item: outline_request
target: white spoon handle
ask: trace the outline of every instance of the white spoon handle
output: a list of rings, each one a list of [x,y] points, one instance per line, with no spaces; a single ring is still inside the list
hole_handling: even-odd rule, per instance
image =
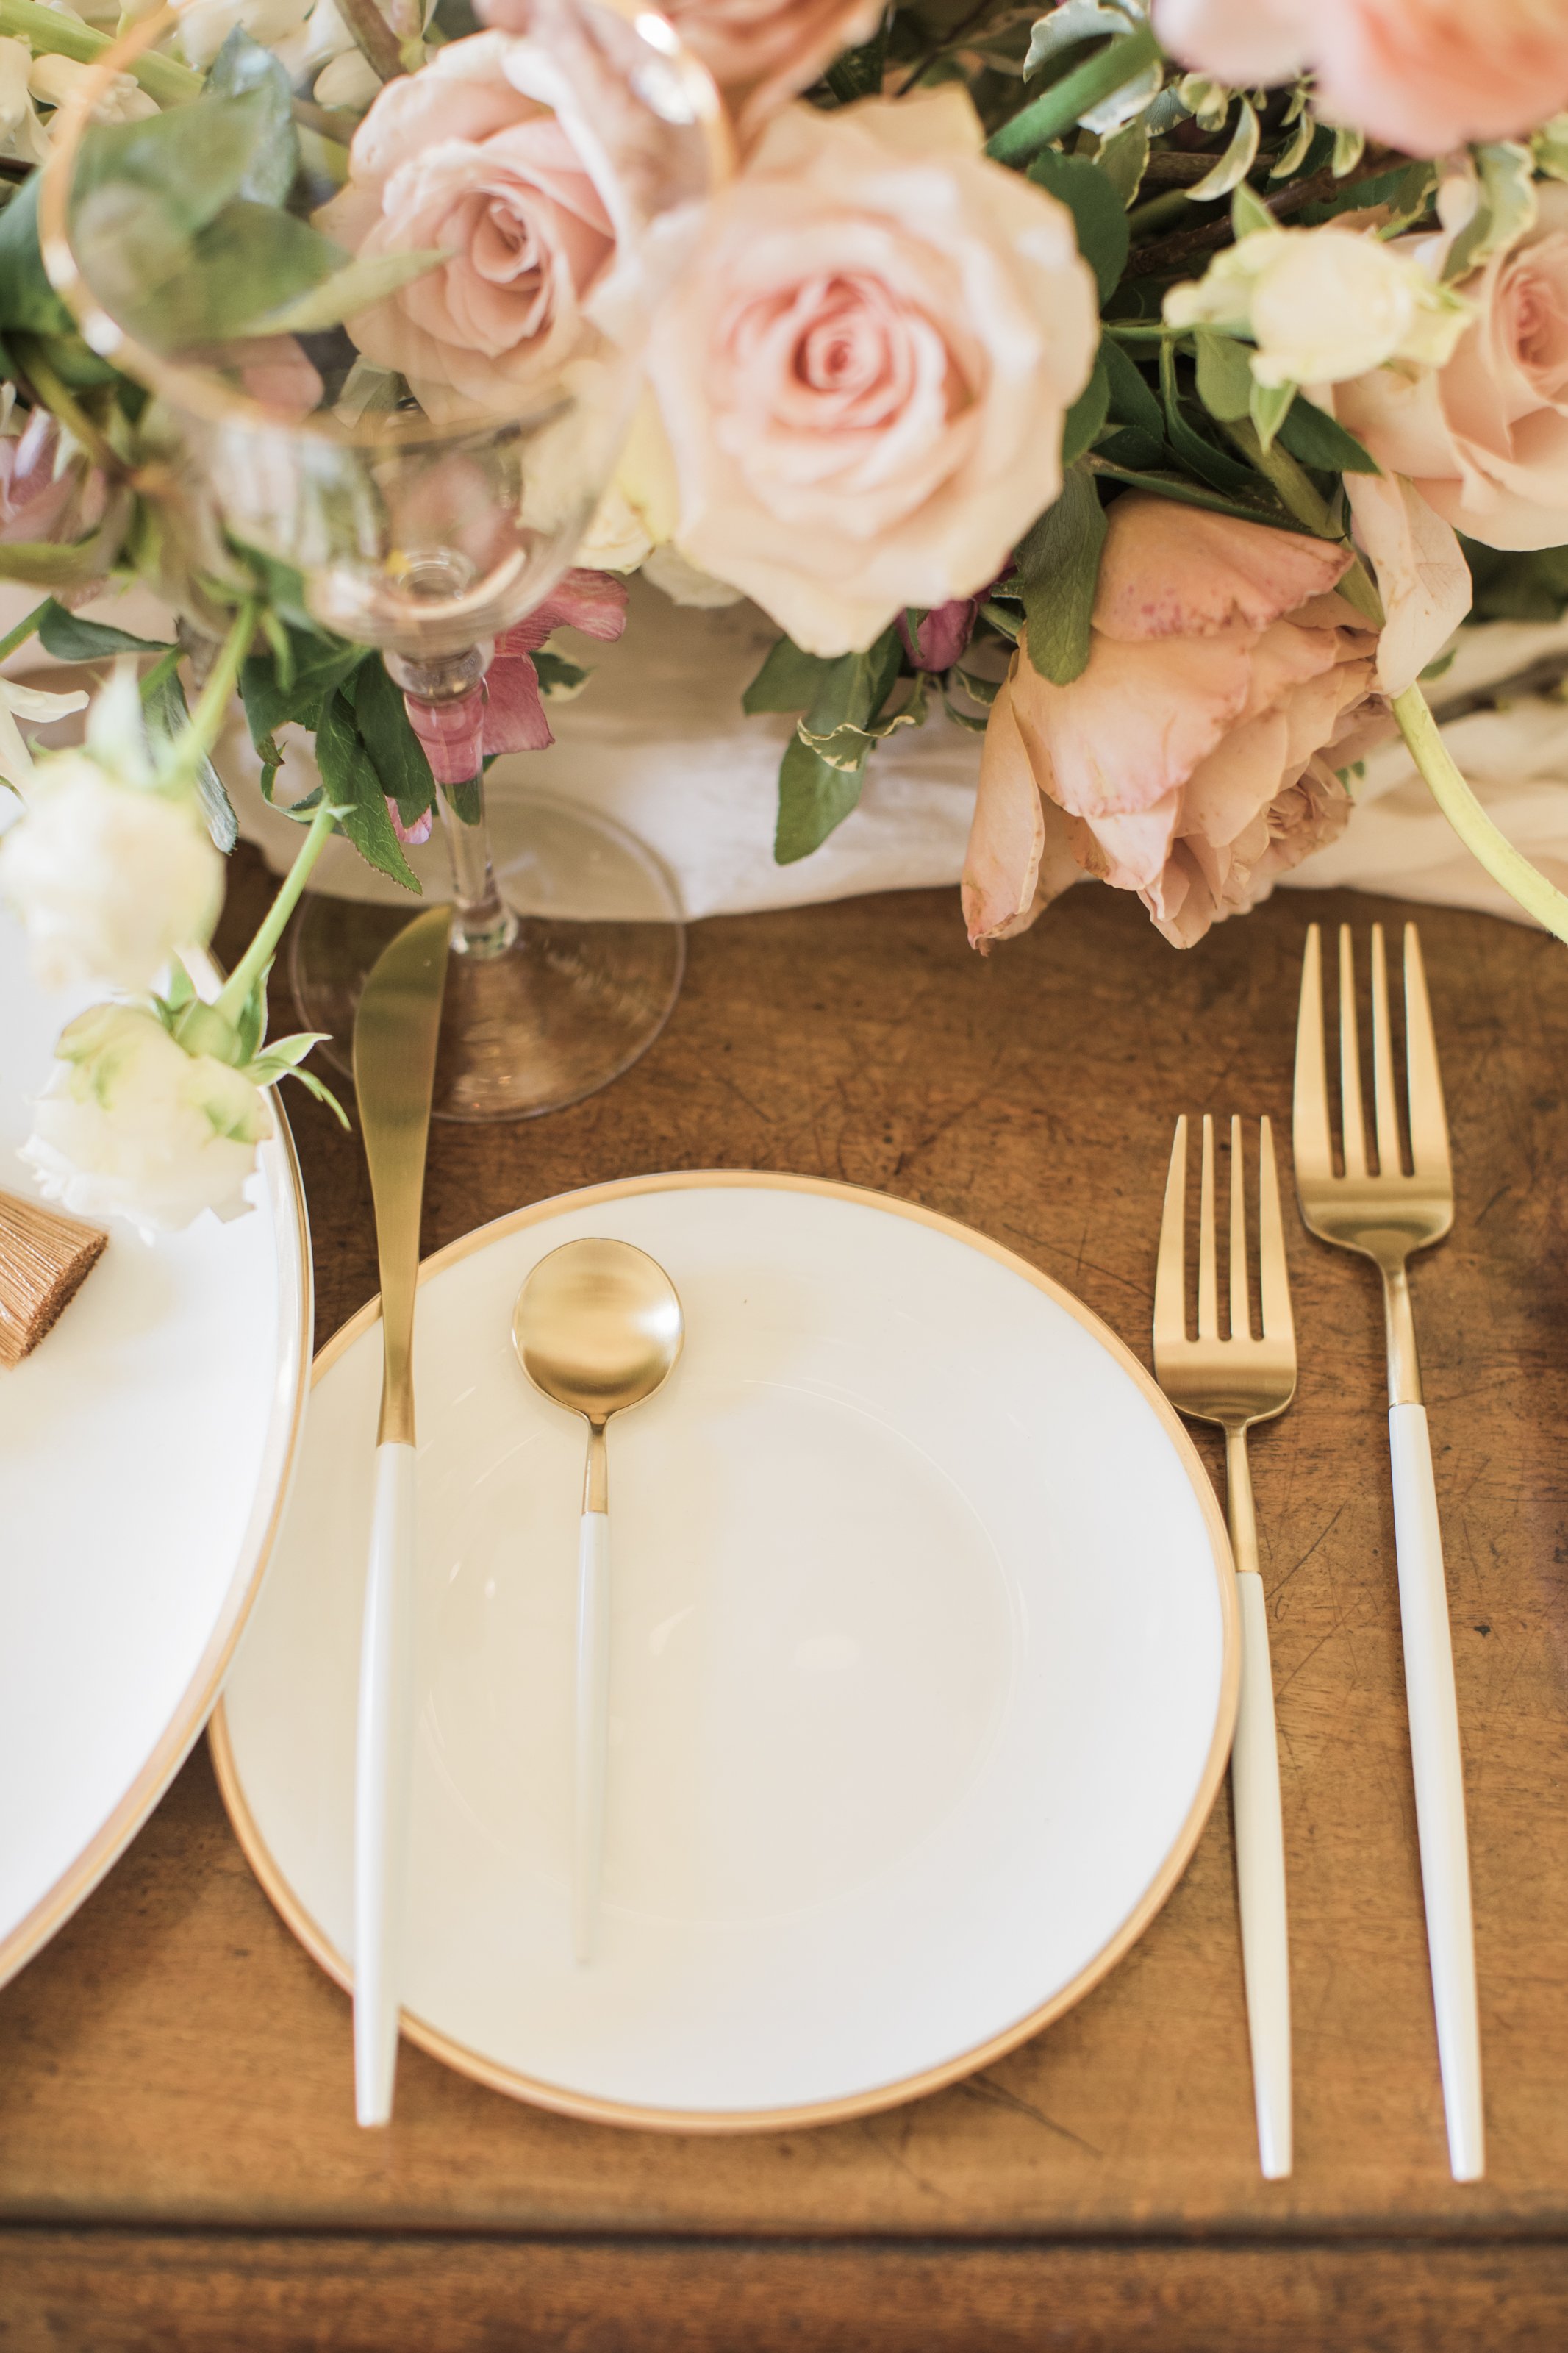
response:
[[[574,1956],[580,1964],[591,1959],[595,1937],[604,1843],[610,1655],[609,1517],[604,1511],[584,1513],[580,1532],[576,1690],[573,1904]]]

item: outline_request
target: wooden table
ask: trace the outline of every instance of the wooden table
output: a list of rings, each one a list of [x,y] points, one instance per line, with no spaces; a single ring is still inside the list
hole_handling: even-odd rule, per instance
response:
[[[353,2126],[348,2005],[281,1927],[238,1853],[202,1750],[85,1910],[0,1997],[0,2348],[211,2353],[294,2348],[784,2353],[784,2348],[1302,2353],[1568,2343],[1568,1268],[1563,1229],[1568,958],[1543,937],[1487,918],[1422,913],[1452,1118],[1459,1211],[1454,1237],[1416,1274],[1468,1766],[1489,2135],[1489,2179],[1461,2189],[1448,2179],[1426,1958],[1398,1646],[1378,1290],[1358,1265],[1290,1229],[1302,1374],[1297,1406],[1256,1445],[1289,1847],[1299,2169],[1268,2186],[1256,2170],[1227,1804],[1221,1800],[1184,1882],[1131,1957],[1068,2018],[985,2074],[926,2102],[842,2128],[730,2141],[618,2133],[542,2115],[478,2088],[405,2046],[394,2129],[365,2137]],[[426,1249],[535,1196],[635,1171],[737,1165],[826,1175],[915,1198],[981,1227],[1058,1277],[1146,1354],[1157,1216],[1172,1121],[1180,1107],[1289,1114],[1294,1009],[1304,923],[1402,910],[1290,893],[1180,956],[1123,897],[1085,887],[989,964],[969,955],[951,893],[918,893],[700,925],[672,1025],[641,1066],[605,1094],[542,1124],[437,1132],[427,1187]],[[357,1146],[293,1093],[314,1227],[322,1337],[376,1288],[369,1199]],[[252,913],[258,877],[242,868],[236,892]]]

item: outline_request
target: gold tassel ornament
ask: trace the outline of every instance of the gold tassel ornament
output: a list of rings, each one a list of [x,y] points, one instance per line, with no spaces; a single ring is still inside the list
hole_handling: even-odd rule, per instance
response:
[[[43,1339],[104,1251],[108,1234],[34,1201],[0,1192],[0,1366],[14,1367]]]

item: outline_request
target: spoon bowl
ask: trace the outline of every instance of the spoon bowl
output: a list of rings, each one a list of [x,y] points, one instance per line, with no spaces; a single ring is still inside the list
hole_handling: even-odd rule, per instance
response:
[[[543,1257],[524,1282],[513,1311],[513,1344],[523,1371],[540,1393],[596,1425],[650,1397],[661,1385],[679,1357],[684,1336],[680,1302],[668,1275],[648,1255],[622,1240],[586,1238],[565,1244]]]

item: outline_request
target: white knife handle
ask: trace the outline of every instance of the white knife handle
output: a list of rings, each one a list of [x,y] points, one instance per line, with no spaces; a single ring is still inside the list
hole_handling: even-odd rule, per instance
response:
[[[590,1510],[582,1515],[580,1535],[576,1684],[573,1905],[574,1956],[580,1964],[591,1959],[596,1929],[605,1827],[610,1652],[609,1520],[606,1513]]]
[[[413,1632],[416,1513],[416,1451],[406,1443],[387,1442],[377,1449],[375,1503],[363,1614],[356,1758],[354,1890],[354,2042],[356,2115],[361,2126],[390,2123],[396,2062],[413,1752]]]
[[[1260,2166],[1265,2179],[1284,2179],[1292,2168],[1292,2096],[1289,1957],[1283,1832],[1271,1666],[1263,1584],[1258,1573],[1241,1572],[1237,1578],[1242,1632],[1240,1697],[1232,1767],[1240,1919]]]
[[[1458,2180],[1479,2179],[1485,2170],[1479,2033],[1462,1767],[1446,1581],[1426,1414],[1419,1403],[1400,1403],[1390,1408],[1389,1421],[1402,1632],[1423,1889],[1452,2175]]]

